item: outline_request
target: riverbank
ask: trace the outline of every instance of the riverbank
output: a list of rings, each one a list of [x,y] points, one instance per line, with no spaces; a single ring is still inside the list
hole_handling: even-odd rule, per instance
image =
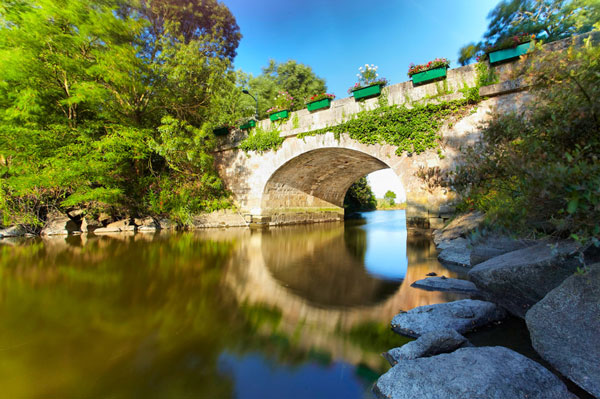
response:
[[[476,212],[456,217],[450,224],[432,233],[442,262],[463,269],[471,282],[467,288],[476,290],[476,300],[465,300],[416,308],[399,314],[392,321],[392,329],[402,335],[416,337],[417,341],[389,351],[386,356],[393,368],[378,380],[373,389],[380,398],[411,398],[427,396],[450,398],[479,397],[485,394],[500,398],[591,398],[600,396],[600,343],[597,338],[600,327],[597,315],[600,311],[600,262],[584,267],[579,263],[583,254],[589,262],[598,261],[597,251],[581,248],[573,241],[520,240],[505,236],[481,233],[479,228],[485,216]],[[509,314],[524,320],[534,349],[542,365],[504,347],[472,347],[468,340],[461,335],[477,327],[499,322]],[[466,282],[442,277],[430,277],[414,284],[433,291],[466,290]],[[477,372],[459,365],[478,363]]]

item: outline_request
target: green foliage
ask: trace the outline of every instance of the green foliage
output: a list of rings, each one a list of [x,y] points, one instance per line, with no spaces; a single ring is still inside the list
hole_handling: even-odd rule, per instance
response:
[[[226,194],[212,169],[212,159],[207,154],[214,142],[206,132],[218,122],[219,116],[232,111],[223,99],[236,82],[229,63],[239,39],[236,22],[227,9],[212,0],[197,6],[220,17],[206,18],[177,8],[178,1],[145,2],[125,5],[119,0],[85,1],[33,0],[29,2],[3,2],[0,29],[0,205],[5,223],[40,224],[49,210],[71,208],[104,209],[119,213],[137,214],[157,211],[157,207],[147,205],[151,185],[165,186],[165,179],[172,178],[172,185],[161,196],[173,195],[173,199],[195,198],[186,205],[191,213],[209,209],[215,201],[222,204]],[[160,207],[166,214],[180,207]]]
[[[244,86],[248,87],[250,92],[259,99],[259,115],[261,119],[267,116],[267,110],[275,105],[275,99],[280,91],[287,91],[296,101],[290,108],[291,112],[305,107],[301,100],[318,93],[323,93],[327,91],[325,80],[317,76],[310,66],[291,60],[284,63],[278,63],[273,60],[269,60],[269,65],[263,68],[262,74],[256,77],[249,75],[245,77]]]
[[[384,200],[388,202],[390,206],[395,204],[396,195],[393,191],[389,190],[384,194]]]
[[[542,232],[567,237],[573,235],[585,242],[600,235],[600,163],[598,157],[600,149],[600,48],[591,46],[589,40],[584,48],[570,48],[564,52],[541,52],[526,69],[524,76],[536,97],[521,113],[496,116],[484,131],[484,143],[467,151],[465,162],[454,177],[453,184],[465,198],[463,207],[481,209],[497,224],[526,233]]]
[[[499,79],[493,70],[491,70],[488,63],[484,61],[481,61],[475,64],[476,76],[476,86],[481,87],[493,84],[498,83]]]
[[[376,210],[377,202],[372,190],[367,181],[366,177],[362,177],[357,182],[353,183],[346,193],[344,200],[344,208],[348,211],[365,211]]]
[[[562,39],[573,35],[588,32],[596,26],[597,30],[600,26],[600,3],[596,0],[503,0],[488,14],[489,24],[483,40],[477,44],[471,43],[462,47],[459,51],[459,62],[463,65],[470,63],[487,47],[491,47],[519,34],[533,35],[540,39],[549,42]]]
[[[280,137],[280,131],[274,128],[269,130],[265,130],[258,126],[239,144],[239,148],[245,152],[254,151],[262,153],[263,152],[271,150],[277,150],[286,138]]]
[[[436,104],[417,105],[413,108],[407,108],[403,106],[393,105],[380,107],[374,110],[362,111],[354,115],[352,119],[334,126],[298,134],[299,138],[333,132],[338,139],[341,134],[346,133],[353,139],[364,144],[386,143],[397,147],[396,154],[400,155],[404,152],[413,153],[419,153],[437,146],[438,132],[444,121],[454,116],[459,118],[469,106],[464,99]]]
[[[463,95],[468,104],[474,104],[478,103],[481,99],[480,95],[479,94],[479,86],[472,87],[468,87],[465,83],[463,88],[459,90]]]

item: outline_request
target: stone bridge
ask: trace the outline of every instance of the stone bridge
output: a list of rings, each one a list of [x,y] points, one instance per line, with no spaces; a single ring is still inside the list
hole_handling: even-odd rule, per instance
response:
[[[343,219],[343,202],[346,191],[358,179],[377,170],[391,168],[402,183],[406,193],[408,224],[424,227],[438,227],[453,211],[454,194],[446,189],[433,187],[422,176],[426,170],[452,171],[461,156],[461,147],[473,145],[480,137],[480,125],[489,119],[491,111],[506,112],[517,110],[530,95],[519,79],[511,80],[515,66],[524,61],[518,60],[494,67],[501,83],[480,88],[480,94],[487,99],[473,107],[468,115],[458,120],[447,121],[439,133],[441,137],[441,153],[436,149],[413,155],[395,155],[395,147],[384,144],[366,145],[351,139],[344,133],[337,140],[332,133],[297,139],[299,133],[340,124],[359,111],[377,108],[382,100],[374,97],[357,103],[352,97],[333,101],[330,108],[312,113],[305,109],[292,113],[288,120],[275,126],[285,140],[278,150],[246,153],[236,147],[245,136],[244,132],[236,131],[221,139],[215,155],[216,168],[227,187],[233,194],[247,222],[271,225],[338,220]],[[410,107],[417,103],[449,101],[464,98],[461,89],[475,86],[476,72],[471,65],[449,70],[445,80],[414,87],[411,81],[388,86],[382,91],[389,104],[403,104]],[[274,127],[269,119],[257,123],[263,129],[268,130]]]

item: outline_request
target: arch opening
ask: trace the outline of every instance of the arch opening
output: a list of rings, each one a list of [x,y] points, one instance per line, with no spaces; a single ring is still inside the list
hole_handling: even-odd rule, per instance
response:
[[[263,191],[261,206],[263,215],[270,216],[272,224],[279,224],[333,220],[342,220],[344,214],[343,203],[345,195],[349,187],[360,178],[372,172],[391,167],[383,161],[373,156],[360,151],[344,148],[328,147],[309,151],[295,157],[285,163],[272,174],[267,182]]]

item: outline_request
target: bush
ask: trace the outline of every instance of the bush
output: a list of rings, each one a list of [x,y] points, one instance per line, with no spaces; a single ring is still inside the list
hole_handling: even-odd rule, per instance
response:
[[[585,242],[595,242],[600,232],[600,164],[598,160],[600,149],[600,50],[588,41],[583,48],[571,48],[562,52],[540,52],[522,72],[535,97],[520,113],[496,115],[483,132],[483,142],[467,151],[464,163],[453,177],[453,185],[464,197],[462,208],[475,208],[486,212],[489,218],[497,224],[527,234],[543,233],[564,237],[570,236]]]

